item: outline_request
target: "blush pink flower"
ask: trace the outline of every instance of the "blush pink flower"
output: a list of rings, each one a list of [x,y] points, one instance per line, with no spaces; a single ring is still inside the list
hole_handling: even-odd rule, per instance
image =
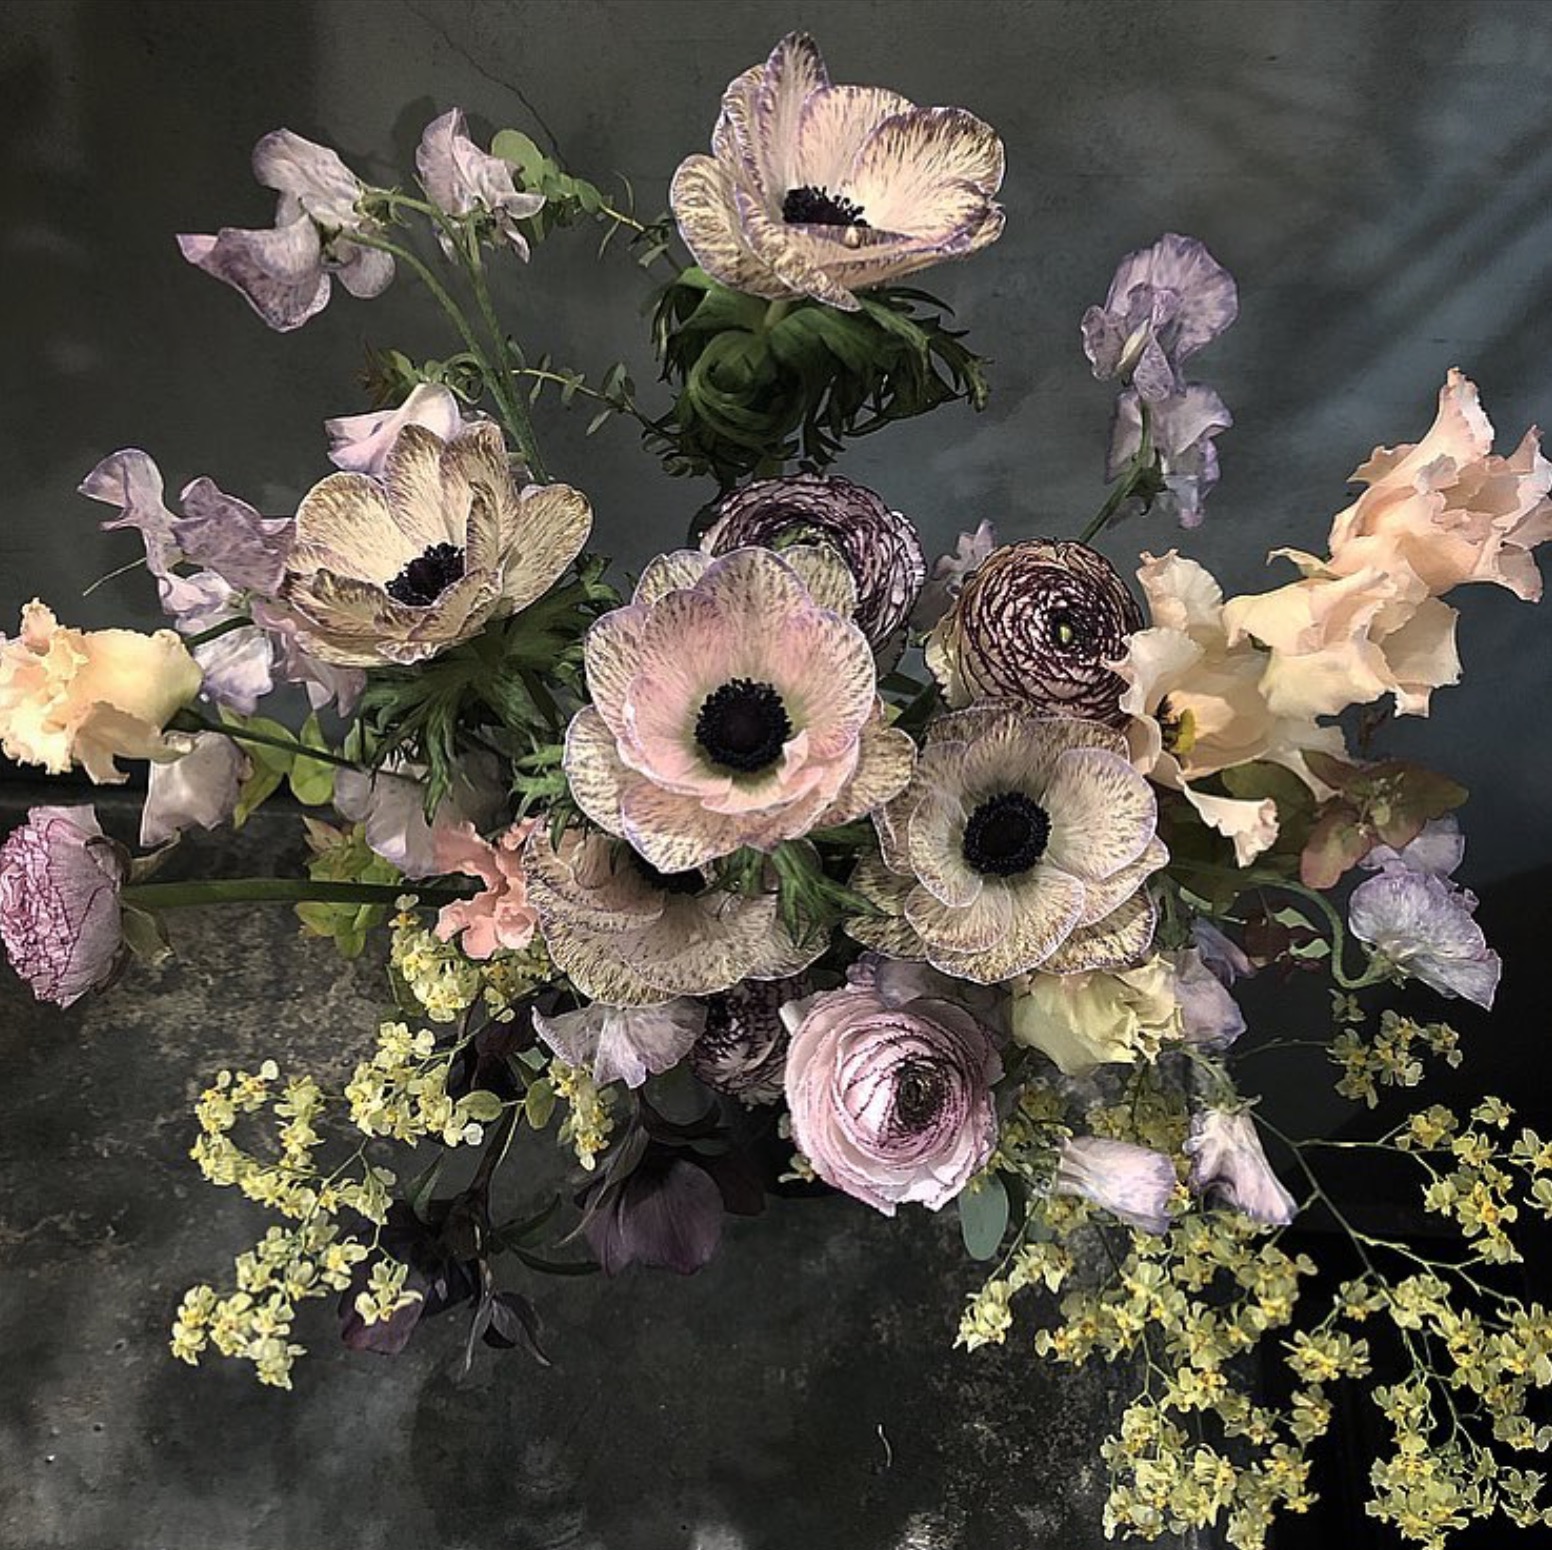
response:
[[[512,825],[492,843],[482,839],[467,821],[436,833],[435,855],[438,871],[477,877],[486,887],[472,898],[444,906],[439,913],[435,933],[444,942],[461,933],[460,949],[471,959],[486,960],[502,949],[521,950],[531,944],[538,925],[538,912],[529,899],[522,849],[537,824],[533,818]]]
[[[1001,1075],[1001,1062],[990,1034],[966,1008],[928,996],[892,1005],[873,989],[850,987],[789,1005],[782,1013],[792,1030],[786,1070],[786,1090],[795,1142],[821,1179],[889,1216],[902,1203],[915,1201],[937,1210],[952,1199],[987,1162],[996,1143],[997,1123],[992,1087]]]
[[[573,795],[585,815],[608,833],[625,838],[653,866],[666,873],[683,873],[745,846],[768,851],[817,827],[851,821],[895,795],[909,779],[915,751],[909,736],[883,726],[871,647],[854,621],[818,600],[840,578],[838,603],[855,602],[855,589],[832,553],[814,550],[775,552],[748,547],[717,558],[686,550],[654,560],[643,574],[632,603],[599,619],[586,638],[585,663],[592,704],[576,714],[567,733],[564,766]]]
[[[119,892],[130,870],[127,852],[104,835],[92,808],[38,807],[0,846],[0,939],[13,966],[39,999],[66,1007],[112,980],[124,955]]]

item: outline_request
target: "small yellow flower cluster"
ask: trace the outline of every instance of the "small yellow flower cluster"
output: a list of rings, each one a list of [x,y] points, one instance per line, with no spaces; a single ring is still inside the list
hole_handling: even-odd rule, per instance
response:
[[[452,1055],[435,1053],[435,1036],[428,1030],[411,1031],[405,1024],[389,1022],[380,1027],[377,1050],[370,1061],[359,1063],[345,1091],[351,1121],[364,1135],[414,1143],[423,1138],[435,1138],[447,1146],[476,1145],[483,1139],[482,1125],[501,1115],[501,1101],[489,1091],[476,1090],[455,1101],[446,1090]]]
[[[1128,1082],[1126,1091],[1116,1103],[1091,1107],[1086,1114],[1087,1128],[1095,1135],[1132,1142],[1179,1158],[1186,1139],[1189,1123],[1187,1095],[1183,1084],[1159,1081],[1157,1071],[1145,1067],[1139,1069]]]
[[[611,1094],[607,1088],[600,1088],[588,1070],[554,1059],[548,1067],[548,1080],[555,1093],[568,1104],[568,1112],[559,1130],[559,1140],[572,1145],[578,1161],[585,1170],[594,1170],[598,1156],[607,1146],[614,1122],[610,1113]]]
[[[466,957],[456,945],[441,941],[414,911],[412,897],[406,897],[392,922],[390,959],[391,969],[408,995],[432,1022],[451,1023],[479,999],[485,984],[479,966]]]
[[[1397,1146],[1416,1155],[1431,1177],[1422,1195],[1427,1209],[1452,1218],[1472,1245],[1474,1257],[1493,1264],[1518,1262],[1522,1258],[1507,1229],[1519,1218],[1519,1207],[1510,1196],[1517,1180],[1511,1170],[1522,1156],[1531,1157],[1539,1148],[1539,1139],[1528,1131],[1506,1155],[1498,1139],[1486,1129],[1462,1128],[1448,1110],[1438,1105],[1410,1117],[1407,1128],[1397,1139]],[[1480,1102],[1470,1115],[1475,1124],[1502,1131],[1511,1122],[1512,1112],[1500,1099],[1489,1097]],[[1456,1166],[1447,1173],[1436,1167],[1424,1155],[1441,1153],[1453,1158]]]
[[[1424,1077],[1424,1054],[1442,1058],[1449,1067],[1458,1067],[1463,1059],[1457,1031],[1443,1023],[1423,1024],[1392,1011],[1385,1011],[1373,1039],[1366,1039],[1358,1027],[1348,1026],[1337,1035],[1330,1048],[1331,1058],[1343,1069],[1335,1089],[1344,1097],[1365,1102],[1371,1109],[1379,1103],[1380,1088],[1415,1088]]]

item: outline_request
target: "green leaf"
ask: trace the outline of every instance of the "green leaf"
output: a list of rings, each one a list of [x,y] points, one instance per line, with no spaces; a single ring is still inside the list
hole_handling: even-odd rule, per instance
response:
[[[337,767],[329,763],[296,755],[291,761],[288,780],[293,795],[303,806],[317,806],[327,804],[332,798]],[[331,751],[322,733],[316,710],[308,718],[298,735],[298,740],[308,747]]]
[[[1008,1195],[1000,1177],[993,1172],[974,1181],[959,1193],[957,1203],[961,1232],[966,1250],[973,1259],[980,1261],[991,1260],[995,1256],[1008,1226],[1010,1211]]]
[[[482,1123],[489,1123],[499,1118],[503,1110],[502,1100],[493,1092],[483,1089],[475,1089],[460,1101],[459,1108],[461,1113],[469,1119]]]
[[[121,908],[121,923],[124,943],[137,959],[154,966],[163,962],[173,954],[165,923],[159,915],[125,903]]]
[[[556,1093],[547,1078],[540,1078],[529,1085],[524,1100],[524,1113],[528,1124],[535,1130],[543,1130],[547,1125],[556,1107]]]
[[[520,131],[507,129],[496,133],[491,144],[491,154],[512,165],[520,172],[523,182],[533,187],[542,185],[546,168],[550,165],[548,159],[532,139]]]

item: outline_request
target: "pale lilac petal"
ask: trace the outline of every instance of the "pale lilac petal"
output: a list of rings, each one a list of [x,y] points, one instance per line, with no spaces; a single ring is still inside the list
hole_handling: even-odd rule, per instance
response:
[[[363,188],[359,179],[352,173],[334,150],[298,135],[286,128],[264,135],[255,146],[252,159],[254,177],[262,185],[293,198],[309,215],[323,225],[348,229],[359,223],[354,206]]]
[[[242,628],[194,648],[193,654],[202,672],[201,697],[214,704],[226,706],[243,715],[252,715],[258,704],[274,687],[274,655],[271,640],[258,628]],[[193,622],[183,619],[180,628]]]
[[[364,825],[364,837],[369,848],[397,868],[406,878],[417,880],[439,874],[437,831],[467,825],[482,831],[495,820],[503,798],[495,757],[477,752],[461,760],[452,788],[438,805],[434,824],[426,819],[425,807],[426,786],[416,771],[388,768],[370,774],[357,770],[339,770],[334,782],[334,805],[343,818]]]
[[[534,1013],[534,1026],[545,1043],[566,1063],[590,1069],[600,1085],[619,1080],[632,1089],[641,1086],[649,1075],[665,1072],[687,1056],[706,1025],[706,1008],[702,1003],[682,998],[656,1006],[619,1009],[596,1002],[577,1011],[550,1016]]]
[[[179,495],[185,515],[174,523],[173,532],[179,548],[190,563],[209,569],[235,588],[272,596],[279,591],[293,534],[293,523],[287,518],[265,518],[249,504],[222,491],[211,479],[200,477],[188,484]]]
[[[1252,977],[1256,971],[1254,965],[1241,947],[1210,921],[1200,918],[1192,922],[1191,933],[1196,952],[1203,963],[1226,988],[1240,979]]]
[[[143,848],[157,848],[188,828],[216,829],[231,817],[251,763],[236,741],[220,733],[199,733],[194,737],[192,750],[174,762],[150,763],[147,795],[141,816],[140,843]]]
[[[1257,1221],[1276,1226],[1287,1226],[1296,1214],[1298,1204],[1276,1176],[1267,1159],[1250,1110],[1205,1109],[1192,1114],[1185,1152],[1192,1158],[1191,1187],[1200,1195],[1215,1195],[1228,1206]]]
[[[1234,1043],[1245,1030],[1246,1023],[1242,1012],[1224,984],[1211,969],[1199,950],[1191,948],[1173,954],[1176,971],[1176,995],[1182,1017],[1184,1038],[1189,1043],[1205,1049],[1223,1049]]]
[[[170,567],[181,558],[173,533],[174,515],[164,503],[164,480],[154,460],[142,449],[130,448],[115,452],[96,465],[78,487],[80,493],[92,499],[119,508],[119,516],[100,523],[104,532],[130,527],[140,532],[145,545],[148,568],[160,583],[168,579]]]
[[[1459,996],[1487,1009],[1492,1005],[1501,972],[1501,958],[1486,945],[1484,934],[1472,915],[1475,899],[1438,877],[1421,872],[1392,869],[1356,887],[1349,901],[1349,920],[1354,935],[1409,977],[1416,978],[1446,997]]]
[[[1358,864],[1366,870],[1387,872],[1399,868],[1445,879],[1451,878],[1464,861],[1465,839],[1455,815],[1449,814],[1439,819],[1430,820],[1413,840],[1399,850],[1384,844],[1375,846]]]
[[[1094,1136],[1069,1138],[1061,1142],[1053,1188],[1056,1193],[1080,1196],[1140,1230],[1154,1234],[1164,1234],[1169,1228],[1169,1202],[1176,1185],[1175,1165],[1167,1155],[1131,1143]]]
[[[379,476],[385,472],[388,458],[402,428],[409,424],[422,425],[446,442],[458,435],[463,425],[462,407],[456,395],[440,384],[419,383],[398,408],[326,420],[330,461],[341,470]]]
[[[280,333],[298,329],[326,306],[332,284],[325,269],[318,229],[305,215],[281,227],[267,230],[222,229],[217,236],[180,235],[178,241],[185,260],[238,290],[267,325]]]
[[[462,110],[452,109],[427,126],[416,154],[417,171],[430,200],[449,215],[464,216],[479,210],[495,217],[503,236],[523,259],[528,257],[528,245],[517,223],[536,214],[546,202],[542,194],[517,191],[510,164],[481,150],[468,135]]]

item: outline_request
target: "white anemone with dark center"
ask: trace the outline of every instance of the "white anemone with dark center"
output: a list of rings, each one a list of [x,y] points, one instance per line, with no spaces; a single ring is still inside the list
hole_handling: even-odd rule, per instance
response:
[[[859,940],[895,957],[926,959],[945,973],[989,985],[1036,969],[1071,972],[1128,964],[1146,953],[1152,939],[1155,913],[1144,884],[1168,859],[1155,834],[1156,806],[1151,786],[1129,765],[1122,736],[1097,722],[1031,716],[1015,705],[986,704],[941,717],[930,728],[916,775],[905,792],[875,814],[882,855],[861,863],[851,885],[880,908],[879,917],[853,919],[847,929]]]

